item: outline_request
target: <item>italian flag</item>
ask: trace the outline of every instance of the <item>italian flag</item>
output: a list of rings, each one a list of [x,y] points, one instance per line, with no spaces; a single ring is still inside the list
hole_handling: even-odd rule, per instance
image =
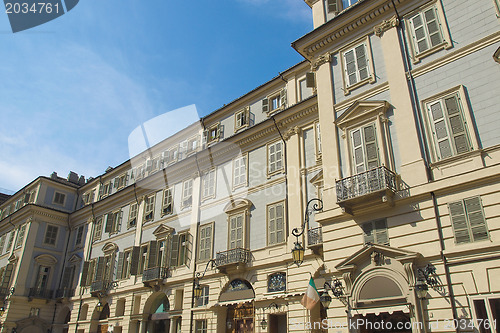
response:
[[[302,299],[301,302],[302,305],[309,310],[311,310],[316,304],[319,300],[320,299],[319,294],[316,288],[313,278],[311,277],[305,294]]]

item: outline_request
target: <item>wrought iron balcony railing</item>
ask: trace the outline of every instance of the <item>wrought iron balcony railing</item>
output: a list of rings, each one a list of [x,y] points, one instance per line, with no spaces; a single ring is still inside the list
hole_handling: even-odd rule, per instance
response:
[[[53,295],[53,290],[51,290],[43,288],[30,288],[28,293],[28,297],[37,298],[47,299],[51,299]]]
[[[69,298],[74,296],[75,294],[75,289],[65,288],[61,288],[63,289],[57,289],[55,294],[55,298]]]
[[[108,294],[110,290],[116,287],[117,286],[117,282],[105,280],[100,280],[102,281],[96,281],[92,282],[90,290],[92,295],[95,296],[103,297],[103,296]]]
[[[251,253],[249,250],[241,248],[234,248],[236,249],[226,250],[228,251],[218,252],[216,255],[215,263],[217,267],[225,266],[233,264],[246,264],[250,261],[251,257]]]
[[[322,230],[321,225],[320,227],[314,228],[308,230],[308,246],[312,246],[319,245],[323,243]]]
[[[9,289],[7,288],[0,288],[0,299],[4,299],[8,294],[9,296]]]
[[[394,194],[397,190],[397,175],[384,166],[381,166],[337,181],[336,182],[337,203],[341,203],[346,201],[382,191],[390,191]]]
[[[143,273],[143,277],[142,281],[145,282],[156,280],[162,280],[167,278],[168,276],[168,268],[166,267],[154,267],[156,268],[151,268],[144,271]]]

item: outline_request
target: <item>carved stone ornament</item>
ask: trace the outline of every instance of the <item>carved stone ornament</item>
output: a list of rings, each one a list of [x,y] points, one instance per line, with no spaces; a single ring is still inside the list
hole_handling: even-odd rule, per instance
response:
[[[321,65],[331,61],[331,55],[330,53],[326,53],[322,55],[321,55],[316,59],[312,62],[311,67],[312,71],[316,71]]]
[[[300,134],[301,130],[298,126],[294,126],[296,127],[291,128],[287,131],[284,133],[283,137],[286,141],[287,140],[291,137],[296,134]]]
[[[347,294],[350,294],[351,291],[353,286],[352,272],[344,272],[342,277],[345,283],[346,291]]]
[[[374,251],[371,255],[372,263],[376,266],[380,266],[384,264],[384,260],[385,258],[383,254],[379,252]]]
[[[374,32],[376,36],[381,37],[385,31],[389,30],[390,28],[395,27],[399,25],[399,21],[397,17],[394,14],[394,16],[387,20],[383,20],[380,24],[375,26],[374,28]]]

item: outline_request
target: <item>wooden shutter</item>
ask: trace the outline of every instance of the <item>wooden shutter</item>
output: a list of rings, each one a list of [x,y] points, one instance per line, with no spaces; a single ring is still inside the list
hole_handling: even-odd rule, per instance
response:
[[[313,72],[310,72],[306,73],[306,87],[309,88],[314,88],[315,86],[315,73]]]
[[[155,240],[149,242],[149,246],[148,247],[149,251],[148,256],[148,267],[146,268],[153,268],[158,267],[157,260],[158,254],[158,250],[157,241]]]
[[[357,68],[359,78],[359,82],[369,77],[368,58],[367,60],[366,51],[366,46],[364,43],[355,47],[356,60]]]
[[[419,13],[413,17],[409,20],[412,27],[412,30],[411,28],[413,43],[415,48],[415,52],[418,54],[428,49],[429,47],[427,40],[427,34],[424,25],[422,14]]]
[[[338,0],[327,0],[327,12],[330,13],[337,13],[339,11],[339,7],[337,3]]]
[[[105,221],[106,219],[105,226],[105,232],[109,233],[110,232],[112,231],[113,222],[114,218],[113,219],[114,215],[113,213],[109,213],[105,215]]]
[[[120,184],[120,180],[119,177],[116,177],[114,180],[114,188],[118,188]]]
[[[171,246],[170,251],[170,267],[174,267],[178,266],[178,262],[179,244],[179,235],[172,235],[172,239],[170,245]]]
[[[353,84],[357,83],[356,66],[355,58],[354,49],[351,49],[343,54],[345,67],[344,69],[346,86],[347,85],[348,86],[355,85]]]
[[[284,240],[284,207],[283,203],[280,203],[275,206],[275,212],[276,232],[276,242],[281,244]]]
[[[83,264],[82,273],[81,275],[80,286],[85,287],[83,286],[88,286],[87,280],[89,269],[90,262],[89,261],[85,261]]]
[[[374,230],[375,242],[378,244],[387,245],[389,244],[389,240],[387,226],[386,221],[387,220],[383,219],[382,220],[378,220],[374,222]]]
[[[446,109],[449,123],[449,131],[452,138],[453,145],[457,154],[458,154],[470,151],[470,145],[469,145],[466,131],[459,104],[459,100],[457,96],[453,95],[444,99],[444,105]]]
[[[432,123],[434,138],[435,138],[438,152],[438,155],[440,159],[446,158],[452,156],[452,152],[448,130],[444,113],[441,100],[433,103],[428,106],[428,110]]]
[[[192,237],[191,233],[187,233],[185,248],[186,255],[185,256],[185,260],[184,264],[188,267],[190,267],[190,264],[192,260],[193,244],[193,235]]]
[[[218,124],[217,127],[216,138],[219,140],[223,138],[224,136],[224,126],[222,124]]]
[[[116,280],[118,280],[122,279],[124,274],[123,273],[124,254],[123,252],[119,252],[118,255],[117,267],[116,276]]]
[[[361,128],[351,132],[351,139],[353,155],[353,165],[354,173],[360,173],[365,171],[365,158],[363,148],[363,141],[361,132]]]
[[[363,127],[363,136],[366,155],[366,168],[371,169],[375,168],[379,166],[378,150],[376,138],[376,129],[375,124],[370,124],[370,125]]]
[[[474,241],[486,240],[490,238],[489,237],[485,219],[481,202],[480,197],[473,197],[464,200],[465,207],[467,214],[467,216],[470,226],[472,237]]]
[[[244,224],[243,218],[243,214],[239,214],[239,215],[232,216],[230,219],[230,240],[229,249],[242,248],[244,244],[243,238],[244,236],[243,228]]]
[[[136,275],[138,274],[138,270],[140,258],[140,247],[138,246],[134,246],[132,250],[131,258],[130,263],[130,274],[132,275]]]
[[[423,15],[425,19],[428,36],[430,43],[431,47],[437,46],[442,43],[442,38],[438,20],[437,17],[437,8],[433,7],[425,11]]]
[[[103,279],[104,266],[105,262],[105,258],[103,257],[98,257],[97,259],[96,272],[95,277],[95,281],[102,281]]]
[[[269,102],[268,98],[264,98],[262,101],[262,110],[263,114],[265,112],[267,113],[269,110]]]
[[[120,210],[120,211],[114,214],[114,223],[113,232],[118,232],[121,230],[121,226],[123,214],[123,211]]]
[[[459,201],[448,204],[449,209],[456,243],[458,244],[463,243],[467,243],[471,241],[471,238],[469,233],[465,211],[464,206],[462,201]]]
[[[10,264],[7,264],[3,275],[2,282],[2,288],[7,289],[9,288],[10,282],[11,277],[14,266],[12,263],[8,263]]]
[[[72,266],[70,267],[66,267],[64,270],[64,271],[60,287],[62,288],[69,289],[72,287],[72,281],[74,269],[76,267]]]
[[[283,88],[280,92],[280,103],[281,107],[285,108],[287,103],[287,92],[286,88]]]
[[[277,243],[276,238],[276,210],[274,205],[270,206],[269,205],[268,212],[268,241],[269,245],[275,244]]]
[[[372,222],[367,222],[362,225],[362,229],[364,233],[364,243],[367,244],[369,243],[374,244],[375,242],[375,237],[374,235]]]

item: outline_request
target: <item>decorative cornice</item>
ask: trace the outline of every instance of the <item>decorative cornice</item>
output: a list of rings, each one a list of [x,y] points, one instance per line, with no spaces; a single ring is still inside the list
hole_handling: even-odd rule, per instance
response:
[[[318,68],[323,64],[331,62],[331,54],[328,52],[322,55],[321,55],[312,62],[311,66],[311,70],[313,71],[317,71]]]
[[[283,134],[283,136],[284,140],[288,140],[290,138],[295,135],[297,135],[301,133],[301,128],[300,128],[297,126],[291,128]]]
[[[373,30],[376,36],[381,37],[385,31],[386,31],[390,29],[399,25],[399,20],[395,14],[394,16],[387,20],[383,20],[380,24],[375,26]]]

